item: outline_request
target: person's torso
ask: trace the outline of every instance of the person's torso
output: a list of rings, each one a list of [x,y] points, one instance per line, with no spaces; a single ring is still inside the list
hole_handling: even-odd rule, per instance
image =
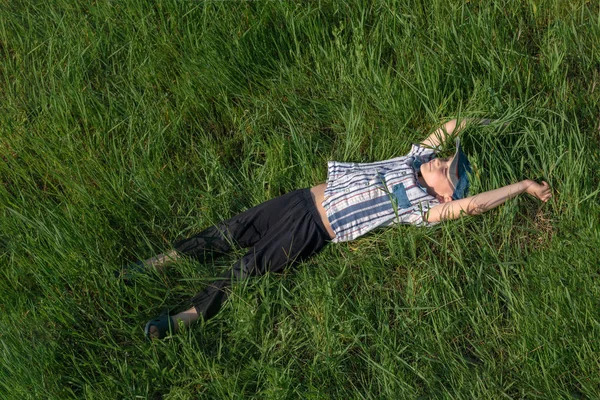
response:
[[[323,206],[335,236],[332,242],[340,242],[352,240],[378,227],[397,223],[420,224],[422,220],[422,203],[438,202],[418,184],[415,166],[434,157],[431,152],[421,156],[414,151],[420,147],[413,147],[409,155],[379,162],[362,164],[356,163],[344,163],[333,161],[328,163],[328,180],[324,195]]]

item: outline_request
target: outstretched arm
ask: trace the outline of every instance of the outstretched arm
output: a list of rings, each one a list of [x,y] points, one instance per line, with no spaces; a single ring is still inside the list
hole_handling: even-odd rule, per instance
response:
[[[489,125],[492,121],[489,119],[476,119],[470,118],[468,119],[462,119],[460,122],[456,119],[451,120],[440,127],[430,134],[421,144],[422,146],[426,147],[435,148],[444,142],[448,136],[455,136],[469,124],[478,123],[482,125]]]
[[[428,212],[425,219],[429,222],[439,222],[445,220],[456,219],[466,215],[478,215],[496,207],[502,204],[507,200],[525,192],[545,202],[552,196],[549,185],[543,181],[541,185],[531,180],[525,180],[520,182],[482,193],[462,199],[446,202],[431,208]]]

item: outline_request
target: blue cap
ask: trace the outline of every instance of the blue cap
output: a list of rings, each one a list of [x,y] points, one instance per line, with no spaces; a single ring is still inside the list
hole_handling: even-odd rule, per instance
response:
[[[462,150],[460,146],[460,141],[458,137],[456,139],[456,151],[451,160],[450,166],[447,173],[448,179],[449,179],[454,190],[452,197],[453,200],[461,199],[468,196],[469,184],[468,175],[471,171],[470,163],[467,157]]]

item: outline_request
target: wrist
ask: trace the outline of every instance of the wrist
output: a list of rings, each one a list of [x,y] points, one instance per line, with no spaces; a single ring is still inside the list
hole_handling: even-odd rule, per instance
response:
[[[529,179],[526,179],[520,182],[521,188],[521,192],[530,193],[529,190],[529,189],[535,182]]]

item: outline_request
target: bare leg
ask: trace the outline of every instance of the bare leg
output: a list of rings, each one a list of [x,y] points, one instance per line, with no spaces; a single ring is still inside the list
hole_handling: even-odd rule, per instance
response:
[[[181,312],[172,317],[172,318],[175,323],[175,332],[179,332],[179,321],[183,322],[185,327],[188,327],[192,323],[196,321],[199,317],[199,316],[194,306],[189,309]]]
[[[161,271],[163,267],[172,263],[182,256],[175,250],[170,251],[156,256],[146,260],[143,263],[145,267],[154,268],[158,271]],[[187,327],[193,322],[198,319],[198,314],[196,311],[195,307],[191,307],[189,310],[185,310],[171,317],[174,324],[173,328],[173,332],[180,332],[179,321],[183,322],[184,326]],[[159,333],[156,326],[151,326],[149,330],[149,336],[152,338],[159,338]]]
[[[171,250],[170,252],[164,253],[143,261],[144,266],[151,268],[155,268],[157,271],[161,271],[163,267],[167,265],[172,263],[181,257],[176,250]]]

